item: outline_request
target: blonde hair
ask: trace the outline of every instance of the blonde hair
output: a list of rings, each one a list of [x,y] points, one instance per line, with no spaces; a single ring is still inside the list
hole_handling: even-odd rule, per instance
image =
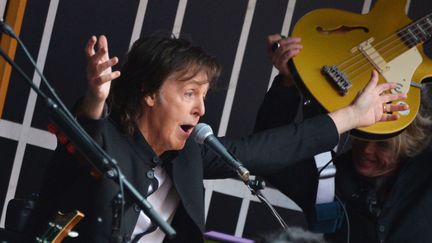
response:
[[[395,158],[402,158],[413,157],[421,153],[429,144],[431,139],[432,115],[430,112],[431,107],[430,100],[430,94],[427,93],[428,88],[424,87],[422,94],[422,98],[419,112],[414,120],[402,133],[397,136],[388,139],[389,145],[395,149]]]

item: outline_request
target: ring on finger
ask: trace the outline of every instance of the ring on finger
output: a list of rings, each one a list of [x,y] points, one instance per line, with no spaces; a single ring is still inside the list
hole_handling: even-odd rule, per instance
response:
[[[273,53],[274,52],[279,48],[281,47],[279,46],[281,46],[279,42],[275,42],[274,44],[273,42],[272,49]]]

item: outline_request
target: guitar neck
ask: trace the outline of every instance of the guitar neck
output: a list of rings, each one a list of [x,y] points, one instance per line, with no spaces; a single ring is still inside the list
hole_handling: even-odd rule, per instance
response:
[[[404,42],[409,48],[413,47],[419,44],[423,43],[428,40],[432,37],[432,13],[431,13],[416,21],[405,27],[397,33],[398,35]]]

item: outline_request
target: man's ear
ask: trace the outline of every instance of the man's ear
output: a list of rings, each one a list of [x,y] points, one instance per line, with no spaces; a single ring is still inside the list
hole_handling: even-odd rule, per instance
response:
[[[150,95],[148,95],[144,97],[144,100],[147,106],[151,107],[154,106],[156,97],[156,95],[154,94]]]

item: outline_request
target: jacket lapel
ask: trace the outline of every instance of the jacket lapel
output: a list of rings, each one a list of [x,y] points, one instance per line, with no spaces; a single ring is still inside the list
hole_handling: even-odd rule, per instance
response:
[[[189,139],[186,144],[184,149],[180,152],[178,157],[172,161],[173,182],[181,200],[187,212],[203,233],[204,229],[204,220],[203,181],[202,183],[203,178],[202,159],[199,146]]]

